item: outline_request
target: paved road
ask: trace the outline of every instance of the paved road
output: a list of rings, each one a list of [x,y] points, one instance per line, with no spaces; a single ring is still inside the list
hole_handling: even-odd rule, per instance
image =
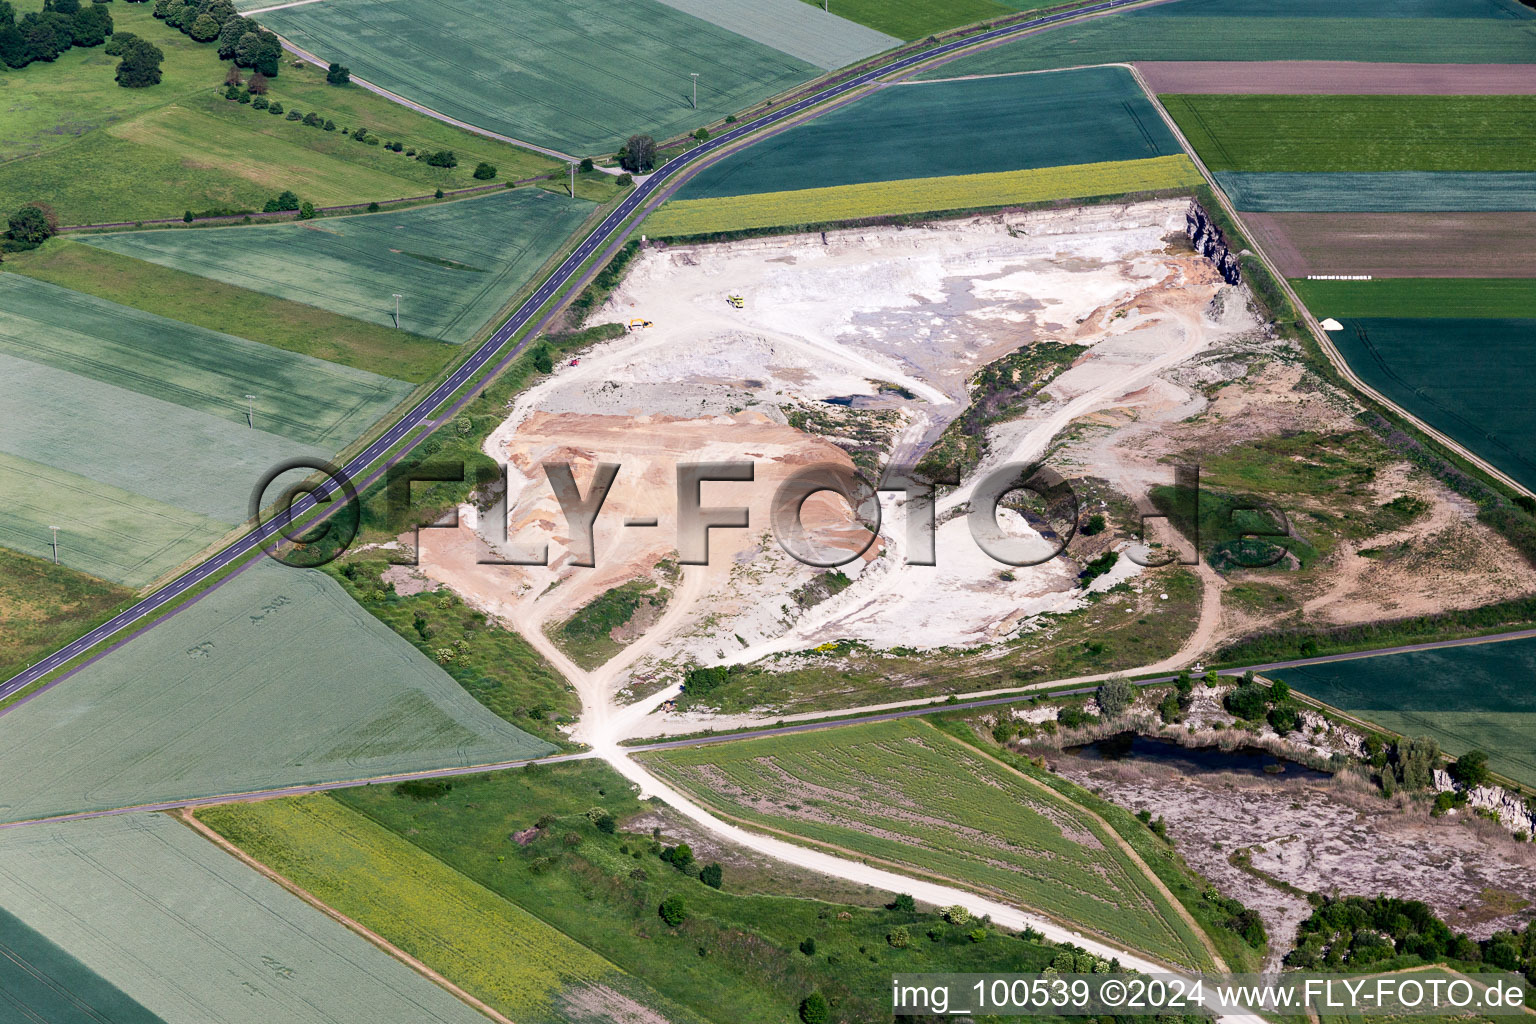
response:
[[[511,339],[534,319],[542,305],[580,281],[583,264],[603,246],[630,233],[625,221],[681,172],[752,133],[869,84],[882,77],[978,43],[998,40],[1087,14],[1101,14],[1129,4],[1131,0],[1106,1],[982,33],[919,52],[831,86],[717,136],[667,162],[638,186],[581,244],[473,355],[372,445],[341,468],[348,477],[356,479],[407,436],[430,420],[430,414],[488,365],[517,353],[532,340],[531,336],[504,353]],[[120,634],[132,624],[160,610],[263,545],[281,539],[281,522],[277,518],[252,531],[171,583],[0,685],[0,702],[31,685],[97,645]],[[292,511],[297,519],[338,489],[334,481],[326,481],[317,491],[296,501]],[[424,434],[392,456],[386,465],[394,465],[424,438]]]

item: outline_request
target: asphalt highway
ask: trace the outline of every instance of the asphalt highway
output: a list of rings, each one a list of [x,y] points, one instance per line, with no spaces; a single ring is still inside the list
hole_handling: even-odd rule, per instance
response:
[[[515,335],[530,323],[549,299],[581,283],[583,265],[602,247],[629,234],[634,228],[625,221],[683,170],[756,132],[899,71],[958,50],[1028,32],[1053,23],[1126,6],[1131,0],[1107,1],[999,28],[924,50],[833,85],[719,135],[673,158],[654,172],[612,211],[475,353],[381,437],[341,468],[346,476],[355,480],[413,431],[429,422],[432,413],[489,364],[517,353],[533,339],[529,336],[508,352],[503,351]],[[13,695],[161,609],[259,548],[281,539],[283,521],[275,517],[229,545],[180,577],[0,685],[0,702]],[[336,481],[328,480],[293,504],[292,515],[297,520],[338,489]],[[391,456],[388,466],[405,457],[425,433]]]

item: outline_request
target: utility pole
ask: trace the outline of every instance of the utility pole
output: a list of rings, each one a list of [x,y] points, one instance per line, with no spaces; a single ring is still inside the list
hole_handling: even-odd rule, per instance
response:
[[[697,110],[697,80],[699,76],[699,73],[689,73],[692,80],[692,103],[693,109]]]
[[[55,526],[49,526],[52,534],[53,563],[59,564],[58,549],[58,532],[61,527]]]
[[[570,194],[573,199],[574,197],[574,179],[576,171],[576,163],[572,161],[569,165],[570,171]]]
[[[248,394],[245,396],[248,400],[248,427],[254,430],[253,404],[255,395]]]
[[[394,319],[396,328],[399,329],[400,325],[399,302],[402,297],[402,293],[392,293],[395,303]]]

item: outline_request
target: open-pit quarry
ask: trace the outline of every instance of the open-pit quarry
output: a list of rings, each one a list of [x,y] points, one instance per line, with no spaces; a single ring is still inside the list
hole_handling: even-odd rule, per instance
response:
[[[1350,429],[1355,406],[1300,366],[1295,351],[1256,318],[1245,287],[1229,285],[1184,236],[1187,200],[979,216],[916,227],[876,227],[701,245],[647,245],[592,322],[629,325],[626,335],[573,357],[514,399],[484,451],[509,467],[507,498],[487,513],[463,507],[457,528],[423,533],[420,572],[525,635],[581,689],[588,710],[577,736],[600,727],[624,702],[650,697],[624,715],[633,725],[672,692],[688,665],[743,664],[854,640],[865,650],[977,649],[1028,633],[1039,617],[1070,613],[1115,586],[1130,611],[1158,598],[1158,585],[1128,556],[1150,488],[1170,482],[1180,456],[1277,434]],[[817,541],[852,558],[834,571],[802,564],[784,551],[769,525],[775,489],[802,467],[831,464],[876,479],[887,467],[915,465],[966,409],[996,396],[979,393],[982,367],[1047,347],[1066,354],[977,427],[979,455],[937,499],[936,566],[913,565],[901,492],[882,492],[882,527],[873,538],[842,498],[823,491],[805,503],[801,520]],[[1116,528],[1087,546],[1089,554],[1120,553],[1112,570],[1084,586],[1082,541],[1036,566],[998,563],[973,541],[968,515],[978,483],[998,467],[1042,462],[1097,487],[1082,513],[1104,509]],[[1454,530],[1483,545],[1477,586],[1452,564],[1434,567],[1435,595],[1409,585],[1394,596],[1410,607],[1460,605],[1536,587],[1531,571],[1436,483],[1398,464],[1377,475],[1361,502],[1414,494],[1432,513],[1389,534],[1398,546]],[[702,507],[748,509],[750,526],[710,530],[707,565],[679,559],[678,465],[735,461],[753,465],[753,480],[702,483]],[[1285,608],[1309,602],[1333,622],[1379,616],[1390,596],[1349,592],[1403,576],[1359,538],[1327,553],[1349,563],[1348,586],[1301,583]],[[594,528],[593,566],[584,566],[543,464],[568,463],[584,495],[602,462],[619,466]],[[612,656],[597,667],[562,644],[562,627],[602,597],[638,580],[647,597],[610,635]],[[1199,616],[1182,648],[1158,667],[1188,663],[1265,612],[1221,599],[1230,580],[1202,564]],[[1004,506],[997,513],[1003,532],[1050,551],[1041,523]],[[698,713],[648,719],[644,733],[689,731],[702,725]]]

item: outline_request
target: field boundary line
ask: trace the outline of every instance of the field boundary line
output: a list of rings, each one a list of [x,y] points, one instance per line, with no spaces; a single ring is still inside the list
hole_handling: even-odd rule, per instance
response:
[[[333,908],[273,869],[257,860],[197,819],[191,808],[182,808],[174,818],[242,863],[372,944],[388,955],[409,967],[473,1008],[500,1024],[517,1024],[509,1018],[455,984],[444,976],[365,926]]]
[[[1192,930],[1212,959],[1214,965],[1219,972],[1226,973],[1230,970],[1206,932],[1124,837],[1105,819],[1095,811],[1069,798],[975,745],[944,732],[921,718],[917,718],[915,723],[953,742],[958,743],[1032,786],[1067,803],[1102,826],[1118,846],[1168,902],[1175,912]]]
[[[1329,363],[1358,392],[1407,422],[1422,433],[1519,495],[1536,498],[1536,493],[1461,444],[1392,401],[1362,380],[1340,353],[1309,307],[1301,300],[1286,276],[1280,273],[1274,262],[1264,250],[1256,235],[1243,220],[1223,188],[1190,143],[1139,70],[1132,64],[1124,64],[1198,169],[1225,212],[1247,237],[1249,249],[1272,273],[1277,285],[1292,303]]]
[[[1167,962],[1165,957],[1135,948],[1117,936],[1111,936],[1081,922],[1064,918],[1051,911],[1024,902],[1009,894],[990,890],[976,883],[957,879],[904,862],[890,860],[825,841],[812,838],[723,812],[715,804],[687,791],[687,796],[712,814],[743,829],[777,835],[798,845],[830,851],[855,862],[882,866],[902,875],[934,881],[990,899],[996,899],[1020,910],[1037,915],[1066,929],[1084,932],[1111,946],[1129,954],[1157,962]],[[1062,799],[1059,794],[1052,793],[1053,798]]]

